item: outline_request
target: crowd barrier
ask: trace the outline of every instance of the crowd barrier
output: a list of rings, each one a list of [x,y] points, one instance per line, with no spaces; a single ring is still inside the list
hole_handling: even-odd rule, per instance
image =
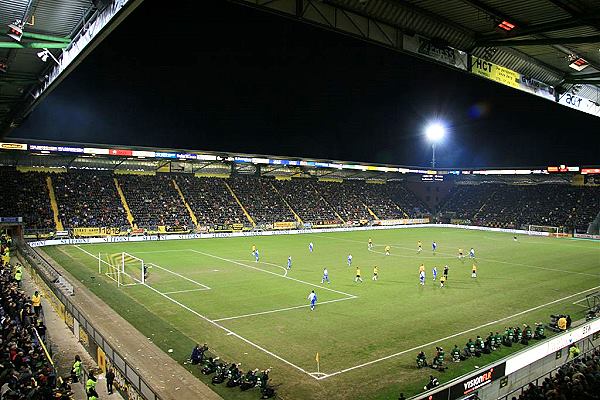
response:
[[[26,261],[25,265],[43,295],[50,303],[52,307],[74,335],[97,363],[104,372],[110,366],[115,373],[115,386],[126,400],[159,400],[160,398],[129,362],[105,338],[94,326],[86,315],[71,301],[70,296],[66,294],[57,287],[54,277],[47,275],[47,270],[40,267],[39,254],[34,258],[30,251],[21,247],[18,254]]]
[[[411,400],[452,400],[463,399],[467,396],[472,395],[481,398],[502,398],[520,388],[525,384],[534,380],[539,374],[527,379],[531,374],[527,371],[519,376],[517,374],[536,362],[549,356],[557,364],[562,365],[567,357],[569,346],[577,343],[583,345],[586,340],[590,342],[588,347],[592,348],[600,344],[600,318],[583,324],[558,335],[543,341],[481,368],[477,371],[459,377],[445,384],[411,398]],[[552,365],[550,370],[554,369],[557,365]]]
[[[477,226],[444,224],[414,224],[410,225],[368,226],[354,227],[309,229],[287,230],[257,231],[251,231],[223,233],[200,233],[184,234],[133,236],[112,236],[92,238],[60,239],[45,240],[29,242],[30,247],[38,247],[56,245],[87,244],[121,242],[136,242],[166,240],[181,240],[238,237],[262,236],[285,235],[308,234],[376,230],[403,229],[408,228],[452,228],[487,231],[540,236],[550,236],[549,232],[542,232],[512,229],[494,228]]]

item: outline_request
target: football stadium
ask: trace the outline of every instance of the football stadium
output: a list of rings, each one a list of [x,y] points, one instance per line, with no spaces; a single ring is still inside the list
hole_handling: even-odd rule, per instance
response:
[[[180,146],[176,126],[164,147],[149,132],[115,134],[109,142],[95,141],[84,132],[95,124],[83,110],[68,124],[81,133],[76,140],[28,136],[37,118],[57,103],[66,108],[60,87],[96,53],[109,50],[119,59],[111,38],[125,38],[124,26],[138,26],[140,13],[169,13],[150,1],[16,0],[0,3],[0,24],[8,28],[0,41],[0,290],[0,399],[260,399],[597,399],[600,388],[600,149],[597,138],[600,84],[600,6],[593,1],[541,0],[523,2],[499,0],[232,1],[203,11],[240,23],[247,18],[283,25],[308,25],[316,37],[388,51],[391,57],[406,57],[515,94],[526,104],[535,100],[587,122],[552,139],[549,126],[529,134],[534,142],[556,140],[554,145],[535,147],[530,158],[508,166],[503,160],[521,159],[523,143],[502,129],[496,139],[485,138],[480,151],[492,160],[480,168],[452,156],[461,128],[435,115],[408,139],[426,149],[405,159],[376,154],[370,162],[322,145],[331,156],[305,156],[321,139],[309,137],[307,148],[289,146],[288,156],[280,151],[285,134],[259,139],[265,152],[237,151],[245,139],[227,138],[231,149]],[[469,109],[470,119],[486,118],[488,105]],[[143,112],[116,102],[111,105],[115,114]],[[556,162],[537,165],[535,152],[549,154]],[[49,131],[64,129],[59,114],[50,113],[56,124],[43,127]],[[359,146],[376,132],[363,132],[348,148]],[[159,69],[177,77],[179,69],[172,64]],[[99,91],[83,91],[83,98],[102,97]],[[227,105],[227,113],[247,113],[245,109]],[[123,68],[118,75],[144,73]],[[300,47],[329,46],[303,42]]]

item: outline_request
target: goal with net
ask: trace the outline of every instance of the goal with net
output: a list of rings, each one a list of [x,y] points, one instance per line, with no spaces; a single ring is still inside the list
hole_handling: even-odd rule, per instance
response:
[[[528,235],[544,235],[546,232],[548,236],[557,237],[563,236],[565,233],[565,228],[563,227],[550,226],[534,225],[528,225]]]
[[[147,268],[148,268],[143,259],[137,257],[125,252],[109,254],[99,254],[98,259],[98,269],[99,273],[104,275],[113,280],[120,286],[127,286],[139,284],[145,284],[147,276]]]

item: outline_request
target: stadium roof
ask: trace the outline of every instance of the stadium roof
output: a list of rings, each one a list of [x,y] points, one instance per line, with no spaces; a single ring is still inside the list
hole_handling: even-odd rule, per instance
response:
[[[406,175],[420,176],[422,180],[439,181],[444,180],[444,176],[518,176],[527,177],[569,174],[600,174],[600,168],[596,166],[572,166],[560,165],[536,167],[498,168],[442,169],[432,170],[426,167],[384,164],[265,155],[142,147],[120,146],[28,140],[20,140],[10,143],[0,142],[0,165],[25,168],[86,169],[95,169],[119,171],[160,172],[178,172],[215,175],[229,175],[233,170],[242,174],[257,174],[278,177],[312,177],[322,179],[362,179],[383,181],[401,179]]]
[[[235,2],[289,17],[441,63],[450,67],[465,70],[506,85],[557,101],[566,106],[595,115],[600,117],[600,2],[596,0],[369,0],[230,0]],[[477,63],[478,58],[496,65]]]
[[[142,0],[12,0],[0,2],[0,138],[5,136],[9,129],[16,127],[41,99],[53,89],[60,81],[86,57],[88,53],[134,9]],[[20,41],[8,36],[10,26],[23,29]],[[43,57],[45,48],[50,52]]]

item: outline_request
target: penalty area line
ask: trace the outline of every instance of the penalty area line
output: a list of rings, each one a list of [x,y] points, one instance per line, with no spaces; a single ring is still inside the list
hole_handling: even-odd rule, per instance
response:
[[[267,270],[250,265],[244,263],[207,253],[192,249],[189,249],[189,251],[217,259],[238,265],[244,267],[252,269],[273,275],[281,278],[290,280],[321,289],[322,290],[330,291],[336,293],[341,294],[348,297],[357,297],[355,295],[329,288],[316,284],[312,283],[288,276],[286,276]]]
[[[213,321],[217,322],[237,319],[255,316],[274,313],[310,307],[310,304],[289,307],[259,312],[241,315],[229,317],[214,319]],[[348,297],[320,302],[317,303],[317,307],[322,305],[349,300],[359,298],[355,296],[353,297]]]
[[[322,380],[337,375],[374,364],[383,361],[429,346],[478,330],[507,320],[545,307],[580,295],[590,291],[599,289],[600,285],[595,287],[552,301],[520,312],[497,320],[486,323],[470,329],[466,330],[423,344],[383,357],[367,362],[318,377],[315,378],[318,380]]]
[[[233,336],[255,348],[275,358],[301,372],[315,379],[319,379],[311,373],[272,352],[257,344],[247,339],[196,311],[162,292],[145,283],[140,284],[151,290],[170,301],[200,318],[205,321],[226,332],[227,336]],[[93,258],[98,259],[98,257],[78,247],[80,250]]]
[[[199,289],[194,289],[180,290],[174,291],[164,292],[164,294],[171,294],[186,293],[190,292],[205,291],[210,289],[204,288],[197,288]]]

